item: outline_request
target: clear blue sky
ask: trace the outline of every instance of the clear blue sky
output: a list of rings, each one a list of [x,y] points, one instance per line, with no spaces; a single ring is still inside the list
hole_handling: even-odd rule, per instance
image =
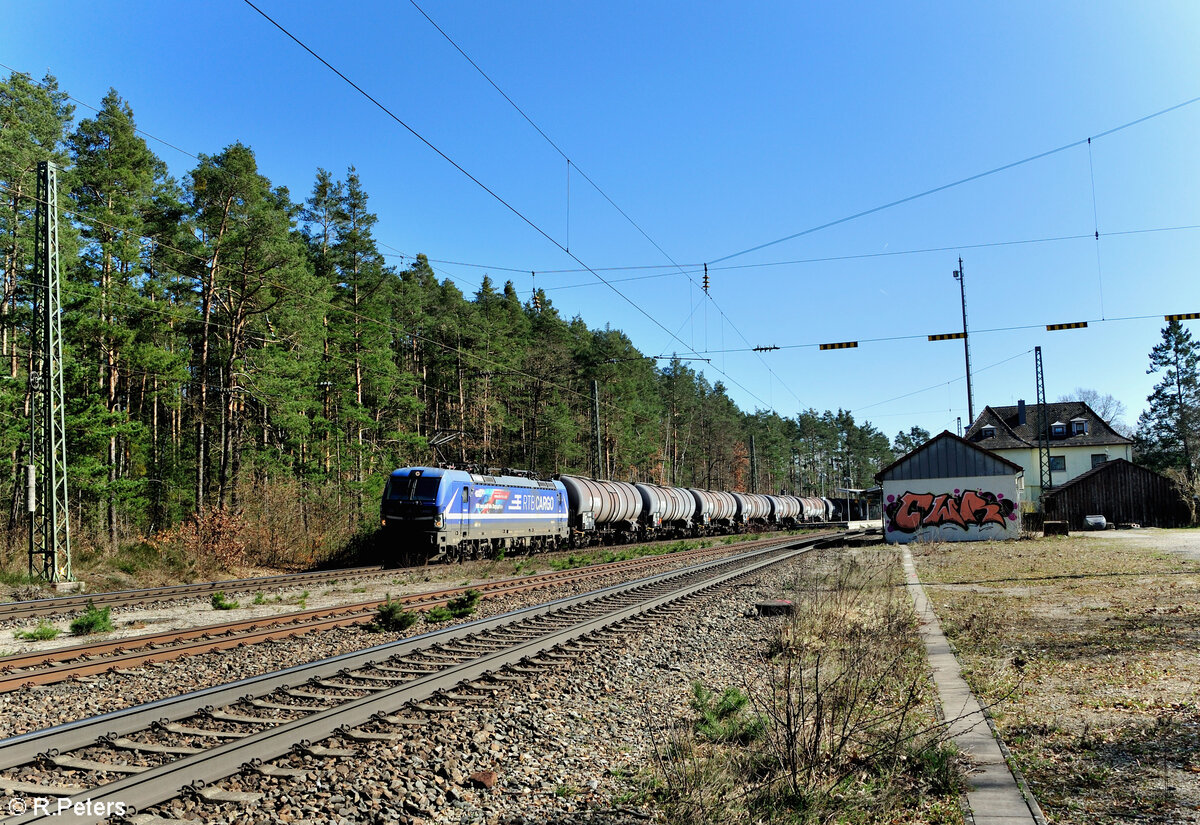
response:
[[[834,227],[712,265],[712,301],[700,300],[697,265],[1077,141],[1200,95],[1200,6],[1193,2],[1111,3],[481,3],[421,1],[425,10],[670,257],[691,273],[692,282],[577,174],[570,182],[570,251],[591,267],[658,266],[601,273],[671,333],[667,333],[587,272],[560,250],[347,86],[242,2],[9,2],[3,3],[0,62],[38,77],[49,70],[72,95],[95,106],[111,85],[131,103],[140,128],[193,153],[214,153],[238,139],[256,150],[262,172],[302,200],[321,166],[339,175],[356,165],[380,218],[376,236],[392,250],[426,254],[469,295],[485,271],[529,296],[533,272],[564,315],[623,329],[649,355],[698,350],[713,359],[706,371],[745,409],[848,408],[889,435],[915,424],[936,432],[967,420],[961,341],[927,342],[924,336],[961,328],[958,288],[950,273],[964,258],[977,409],[1035,398],[1033,346],[1042,345],[1050,400],[1081,386],[1118,396],[1134,422],[1156,377],[1144,374],[1165,313],[1200,311],[1200,229],[1114,234],[1200,225],[1200,102],[1084,145]],[[567,163],[408,2],[259,2],[262,8],[559,242],[567,245]],[[196,164],[188,155],[151,143],[178,177]],[[1038,324],[1092,321],[1087,330],[1047,332]],[[816,343],[861,340],[859,349],[819,352]],[[785,346],[761,356],[727,349]],[[994,244],[1078,236],[1053,242]]]

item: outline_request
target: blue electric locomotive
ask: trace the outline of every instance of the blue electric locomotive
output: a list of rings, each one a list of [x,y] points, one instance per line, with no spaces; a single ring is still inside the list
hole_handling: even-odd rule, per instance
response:
[[[410,467],[393,470],[384,489],[381,504],[381,523],[386,533],[403,543],[402,551],[431,560],[454,561],[492,556],[502,550],[529,551],[553,550],[566,544],[569,533],[567,496],[563,483],[504,475],[482,475],[459,470],[425,467]]]

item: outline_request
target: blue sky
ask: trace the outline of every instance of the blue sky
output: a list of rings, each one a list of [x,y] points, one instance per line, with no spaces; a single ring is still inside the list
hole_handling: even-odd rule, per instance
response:
[[[1145,371],[1165,313],[1200,311],[1200,229],[1200,202],[1200,102],[1025,165],[751,253],[741,251],[1086,138],[1200,95],[1200,5],[1191,2],[1115,3],[475,3],[422,1],[422,7],[652,240],[632,225],[574,170],[569,179],[566,159],[521,117],[408,2],[315,3],[261,0],[258,5],[561,244],[571,252],[612,282],[657,323],[580,268],[574,260],[351,89],[242,2],[10,2],[3,5],[0,63],[39,76],[49,70],[74,97],[96,106],[111,85],[131,103],[140,128],[192,153],[214,153],[238,139],[255,149],[263,173],[302,199],[320,166],[340,175],[355,164],[380,218],[376,235],[389,251],[428,254],[438,272],[472,294],[484,272],[528,295],[535,281],[566,316],[624,329],[648,355],[696,350],[712,363],[696,362],[745,409],[849,409],[890,435],[916,424],[936,432],[967,420],[961,341],[927,342],[925,335],[961,329],[959,291],[950,273],[965,260],[976,409],[1035,398],[1033,346],[1042,345],[1049,400],[1083,386],[1119,397],[1134,423],[1156,378]],[[195,159],[151,142],[178,177]],[[711,301],[701,298],[697,265],[727,259],[711,267]],[[1048,332],[1039,324],[1091,321],[1087,330]],[[820,352],[817,343],[861,341],[859,349]],[[750,346],[781,346],[765,354],[732,351]]]

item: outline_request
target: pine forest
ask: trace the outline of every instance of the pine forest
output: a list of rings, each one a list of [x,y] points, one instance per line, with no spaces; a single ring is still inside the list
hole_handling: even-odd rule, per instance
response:
[[[94,116],[80,118],[52,76],[39,81],[14,73],[0,83],[0,251],[3,255],[0,303],[0,443],[6,566],[18,566],[26,548],[24,465],[28,462],[29,350],[37,164],[48,159],[58,165],[69,501],[75,549],[99,554],[220,518],[232,524],[248,557],[265,564],[309,562],[339,550],[377,525],[379,495],[387,472],[402,465],[452,462],[722,489],[750,489],[749,441],[754,436],[758,492],[833,495],[835,486],[874,486],[873,474],[894,457],[888,437],[844,411],[806,411],[793,418],[739,410],[720,382],[712,383],[690,361],[649,359],[620,331],[561,316],[544,292],[520,296],[512,284],[484,278],[473,295],[438,277],[425,256],[390,262],[380,250],[366,185],[352,168],[339,173],[316,169],[309,192],[299,198],[259,173],[252,148],[236,143],[200,159],[178,180],[138,133],[130,104],[111,90]],[[601,467],[594,467],[591,381],[600,386]]]

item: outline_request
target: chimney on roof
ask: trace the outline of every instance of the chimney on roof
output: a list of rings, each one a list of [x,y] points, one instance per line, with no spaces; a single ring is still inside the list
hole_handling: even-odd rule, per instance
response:
[[[1026,405],[1024,399],[1019,399],[1017,406],[1018,426],[1024,426],[1026,423]]]

